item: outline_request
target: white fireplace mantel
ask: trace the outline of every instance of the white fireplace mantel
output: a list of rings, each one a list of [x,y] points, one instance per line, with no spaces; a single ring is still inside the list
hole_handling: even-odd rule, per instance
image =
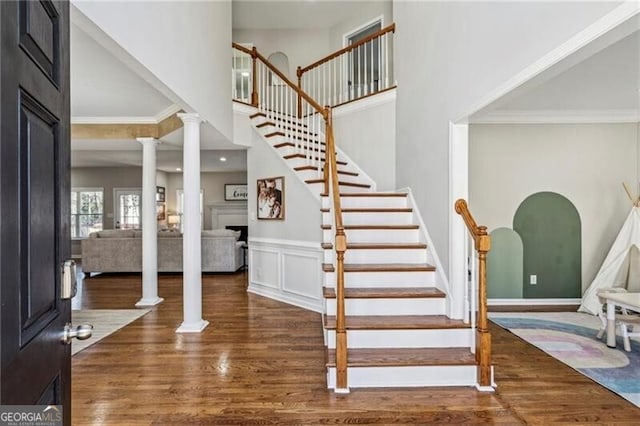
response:
[[[248,226],[248,209],[247,202],[239,201],[234,201],[232,202],[227,202],[213,203],[208,206],[211,211],[211,229],[219,229],[229,225],[240,226]]]

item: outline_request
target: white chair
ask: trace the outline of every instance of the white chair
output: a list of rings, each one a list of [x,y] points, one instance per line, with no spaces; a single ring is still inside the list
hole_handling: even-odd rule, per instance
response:
[[[624,347],[625,351],[629,352],[631,350],[630,345],[630,337],[640,337],[640,331],[635,331],[637,325],[639,330],[640,330],[640,316],[629,312],[626,308],[621,308],[621,312],[615,314],[616,322],[616,328],[620,328],[620,333],[623,339]],[[601,296],[605,293],[625,293],[628,291],[623,288],[604,288],[596,292],[603,309],[598,314],[602,324],[597,334],[597,338],[601,339],[607,327],[607,322],[606,313],[603,308],[606,306],[606,300]]]

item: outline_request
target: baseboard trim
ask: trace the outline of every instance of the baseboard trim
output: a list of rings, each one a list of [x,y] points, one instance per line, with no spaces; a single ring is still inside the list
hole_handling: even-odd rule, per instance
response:
[[[581,298],[537,298],[505,299],[501,299],[495,298],[493,299],[488,299],[487,302],[489,306],[499,306],[528,305],[577,305],[581,304],[582,300]]]
[[[322,301],[310,300],[294,294],[277,290],[254,283],[250,283],[248,287],[247,292],[272,299],[308,310],[320,313],[323,313],[323,306]]]

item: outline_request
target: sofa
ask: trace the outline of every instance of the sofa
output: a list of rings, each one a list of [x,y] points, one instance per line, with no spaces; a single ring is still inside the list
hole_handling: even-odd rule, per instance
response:
[[[81,241],[82,261],[83,272],[142,272],[142,230],[105,230],[97,232],[91,233],[88,238]],[[238,241],[240,235],[239,231],[221,229],[217,230],[202,231],[201,240],[202,272],[234,272],[244,267],[244,241]],[[172,230],[159,230],[157,247],[158,255],[158,272],[182,272],[183,254],[182,233]]]

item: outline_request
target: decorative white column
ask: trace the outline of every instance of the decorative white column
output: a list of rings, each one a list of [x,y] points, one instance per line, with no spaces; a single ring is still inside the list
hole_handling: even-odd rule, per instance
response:
[[[201,120],[198,114],[192,113],[182,113],[178,115],[184,124],[183,161],[183,245],[183,322],[175,332],[182,333],[195,333],[200,332],[210,323],[202,319],[202,284],[201,261],[201,231],[200,198],[200,126]]]
[[[142,297],[134,306],[139,307],[152,306],[160,303],[164,300],[158,296],[157,239],[156,194],[156,148],[159,143],[157,139],[151,137],[137,138],[143,147],[142,194]]]

